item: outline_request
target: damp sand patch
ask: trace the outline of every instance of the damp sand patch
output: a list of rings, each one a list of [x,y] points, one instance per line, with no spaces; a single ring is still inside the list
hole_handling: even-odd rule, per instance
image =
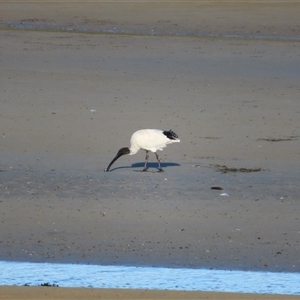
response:
[[[212,167],[217,171],[223,174],[228,173],[250,173],[263,171],[265,169],[259,168],[247,168],[243,167],[241,168],[229,167],[225,165],[214,164],[210,164],[209,167]],[[193,166],[195,167],[203,167],[202,165],[198,164],[196,165]]]
[[[290,137],[275,138],[271,137],[267,138],[260,138],[256,140],[258,141],[262,141],[273,142],[277,142],[292,141],[299,140],[299,136],[288,136]]]
[[[216,165],[212,165],[217,171],[223,173],[221,174],[230,173],[249,173],[258,172],[262,171],[262,168],[241,168],[229,167],[225,165],[224,165],[214,164]]]

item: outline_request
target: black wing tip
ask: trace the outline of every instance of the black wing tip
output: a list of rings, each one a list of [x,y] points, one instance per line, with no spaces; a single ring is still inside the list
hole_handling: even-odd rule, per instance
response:
[[[170,130],[168,131],[163,131],[163,134],[168,138],[172,140],[174,140],[178,139],[178,136],[174,131]]]

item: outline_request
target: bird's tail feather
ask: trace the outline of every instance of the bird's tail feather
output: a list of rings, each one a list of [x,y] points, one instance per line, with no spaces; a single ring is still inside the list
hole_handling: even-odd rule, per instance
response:
[[[174,132],[171,130],[167,131],[163,131],[163,133],[168,139],[172,140],[176,140],[178,139],[178,135]]]

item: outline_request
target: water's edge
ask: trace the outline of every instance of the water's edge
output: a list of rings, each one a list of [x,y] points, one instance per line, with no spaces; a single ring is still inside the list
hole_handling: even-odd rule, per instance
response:
[[[164,268],[116,266],[109,266],[69,264],[33,263],[0,261],[0,285],[35,286],[46,284],[64,287],[108,288],[150,289],[157,290],[211,291],[218,292],[227,292],[250,293],[279,294],[300,295],[300,286],[299,288],[300,277],[300,273],[288,273],[266,272],[240,271],[196,269],[174,268]]]
[[[234,34],[228,33],[220,34],[216,34],[201,32],[167,32],[156,30],[124,30],[116,28],[109,29],[105,29],[91,28],[84,26],[80,27],[61,26],[57,25],[41,24],[35,26],[23,24],[22,22],[9,22],[0,24],[0,30],[21,30],[34,31],[57,32],[71,32],[75,33],[96,34],[106,34],[147,36],[176,37],[208,38],[238,39],[270,40],[293,41],[300,41],[300,36],[285,36],[274,34],[270,35],[262,34]]]

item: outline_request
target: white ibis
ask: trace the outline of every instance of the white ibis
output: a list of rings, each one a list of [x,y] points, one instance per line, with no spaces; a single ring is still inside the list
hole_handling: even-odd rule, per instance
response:
[[[181,142],[178,137],[172,130],[166,131],[161,130],[157,129],[143,129],[135,132],[133,134],[130,141],[130,148],[126,147],[120,149],[117,154],[104,171],[108,172],[113,163],[120,157],[126,154],[133,155],[137,153],[141,149],[146,151],[145,163],[144,167],[142,171],[147,171],[147,166],[149,155],[149,151],[155,153],[158,164],[158,169],[161,173],[163,170],[160,163],[159,157],[157,153],[157,149],[161,151],[169,144],[177,142]]]

